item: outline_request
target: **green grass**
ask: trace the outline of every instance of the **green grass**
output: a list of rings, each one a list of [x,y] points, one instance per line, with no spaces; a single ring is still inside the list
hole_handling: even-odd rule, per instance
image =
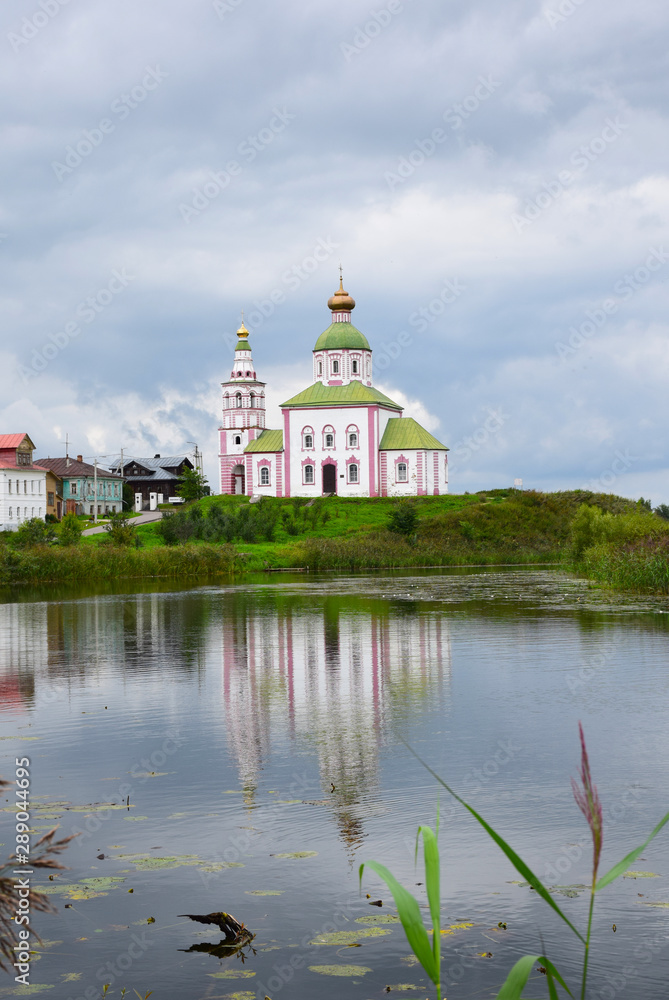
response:
[[[389,519],[399,502],[393,498],[323,498],[310,508],[306,499],[264,498],[239,524],[254,522],[258,512],[275,513],[273,540],[245,541],[238,537],[231,543],[195,540],[167,547],[155,522],[135,527],[141,549],[114,550],[105,544],[106,533],[84,538],[73,555],[53,547],[9,557],[11,543],[0,547],[0,582],[35,582],[75,579],[78,571],[85,580],[179,575],[183,572],[190,578],[224,572],[242,573],[276,569],[306,568],[312,571],[349,571],[390,568],[483,565],[561,564],[615,587],[669,592],[669,553],[656,544],[669,534],[669,523],[630,500],[606,494],[572,491],[545,494],[531,491],[497,490],[484,493],[415,498],[412,502],[418,515],[415,532],[408,538],[388,530]],[[228,514],[249,506],[245,496],[207,497],[180,510],[181,518],[198,506],[202,516],[198,523],[205,524],[212,509]]]

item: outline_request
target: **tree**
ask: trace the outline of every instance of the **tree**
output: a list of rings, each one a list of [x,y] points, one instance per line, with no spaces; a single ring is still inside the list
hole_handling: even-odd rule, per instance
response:
[[[669,521],[669,505],[665,504],[661,504],[656,507],[654,512],[662,518]]]
[[[188,501],[198,500],[210,493],[210,489],[207,481],[203,474],[197,469],[192,469],[185,467],[178,481],[177,494],[185,500]]]
[[[68,513],[63,518],[60,525],[59,533],[59,538],[61,546],[69,546],[76,545],[80,542],[82,530],[82,526],[78,517],[73,513]]]

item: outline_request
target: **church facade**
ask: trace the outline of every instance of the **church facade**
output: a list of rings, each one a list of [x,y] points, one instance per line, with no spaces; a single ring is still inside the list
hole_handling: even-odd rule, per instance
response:
[[[283,427],[271,430],[265,426],[265,383],[257,378],[246,326],[240,326],[232,373],[223,386],[223,420],[219,432],[220,493],[312,498],[332,494],[348,497],[439,495],[448,492],[448,449],[413,419],[403,416],[403,408],[374,387],[372,350],[365,336],[351,324],[351,314],[356,304],[341,285],[328,302],[332,323],[318,338],[313,350],[313,384],[281,405]]]

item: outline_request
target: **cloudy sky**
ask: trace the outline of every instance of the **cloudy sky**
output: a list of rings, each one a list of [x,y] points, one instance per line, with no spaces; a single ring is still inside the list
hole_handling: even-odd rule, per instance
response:
[[[230,371],[235,331],[244,308],[259,376],[269,384],[269,424],[277,426],[278,403],[310,382],[310,351],[329,319],[326,301],[337,285],[340,259],[347,289],[358,301],[353,320],[375,348],[376,383],[451,447],[453,492],[510,485],[516,477],[534,488],[590,487],[669,503],[669,462],[666,456],[669,276],[666,8],[654,0],[341,0],[7,0],[0,9],[2,95],[0,430],[30,432],[40,456],[63,454],[66,433],[74,454],[140,456],[202,448],[207,472],[215,483],[220,385]]]

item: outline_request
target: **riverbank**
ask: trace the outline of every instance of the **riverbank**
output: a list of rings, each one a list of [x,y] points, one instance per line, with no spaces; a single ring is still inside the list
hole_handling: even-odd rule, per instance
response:
[[[669,538],[669,523],[633,501],[612,495],[574,491],[544,494],[531,491],[499,490],[485,493],[418,498],[409,502],[386,498],[344,499],[335,497],[316,500],[264,498],[259,504],[249,504],[246,497],[208,497],[168,517],[164,523],[140,525],[134,531],[138,547],[113,547],[100,534],[87,538],[74,547],[40,546],[17,550],[6,537],[0,549],[0,585],[87,582],[101,582],[122,579],[170,579],[203,580],[277,570],[340,571],[461,566],[556,564],[613,587],[669,593],[669,550],[657,546],[657,539]]]

